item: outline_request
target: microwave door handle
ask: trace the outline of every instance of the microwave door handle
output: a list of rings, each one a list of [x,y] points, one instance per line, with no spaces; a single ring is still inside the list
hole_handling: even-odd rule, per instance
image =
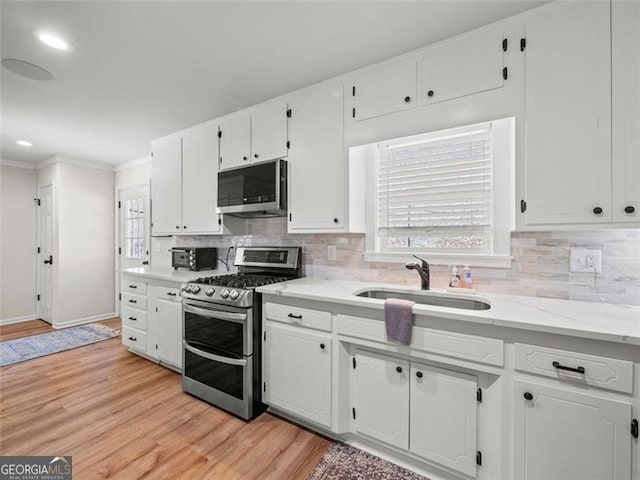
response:
[[[235,359],[206,352],[191,346],[186,341],[182,341],[184,348],[194,354],[204,358],[222,363],[239,366],[246,366],[248,360],[244,359]]]
[[[225,320],[234,321],[239,323],[243,323],[247,318],[247,314],[233,313],[226,312],[222,311],[218,311],[210,310],[202,308],[195,307],[184,304],[183,307],[184,311],[211,318]]]

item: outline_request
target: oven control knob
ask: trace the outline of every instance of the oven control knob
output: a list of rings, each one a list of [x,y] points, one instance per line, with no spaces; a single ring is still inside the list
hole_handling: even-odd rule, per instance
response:
[[[181,291],[186,291],[188,285],[184,284],[181,287]]]
[[[186,287],[184,289],[186,293],[191,293],[192,291],[193,286],[190,284],[188,285],[186,285]]]
[[[230,295],[230,291],[226,288],[222,290],[220,294],[222,298],[226,299]]]
[[[208,288],[205,292],[206,295],[208,296],[212,296],[214,294],[215,290],[212,288]]]
[[[198,285],[194,285],[191,290],[191,292],[195,294],[196,293],[198,293],[201,289]]]
[[[229,294],[229,298],[232,300],[236,300],[239,296],[239,292],[236,290],[231,290],[231,292]]]

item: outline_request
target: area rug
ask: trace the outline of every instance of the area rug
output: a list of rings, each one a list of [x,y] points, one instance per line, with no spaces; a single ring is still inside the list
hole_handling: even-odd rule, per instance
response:
[[[307,480],[428,480],[427,478],[348,445],[336,442],[332,445],[324,456],[307,478]]]
[[[0,342],[0,366],[4,366],[47,355],[95,343],[118,336],[119,332],[109,327],[99,324],[89,324],[56,331],[48,333],[30,336],[18,339]]]

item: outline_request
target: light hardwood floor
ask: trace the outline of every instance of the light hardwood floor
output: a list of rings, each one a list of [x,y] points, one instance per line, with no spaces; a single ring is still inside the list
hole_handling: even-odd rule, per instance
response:
[[[325,438],[266,413],[251,422],[245,422],[182,392],[180,375],[128,352],[118,338],[0,368],[0,455],[73,455],[73,479],[209,479],[224,480],[279,479],[304,479],[324,454],[331,442]],[[0,341],[51,331],[51,327],[42,320],[0,327]],[[120,328],[119,318],[101,322],[114,328]]]

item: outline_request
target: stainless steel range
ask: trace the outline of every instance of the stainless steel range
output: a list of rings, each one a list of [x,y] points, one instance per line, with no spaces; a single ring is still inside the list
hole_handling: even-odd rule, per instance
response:
[[[182,286],[183,310],[183,390],[212,404],[246,419],[252,418],[263,410],[263,406],[260,400],[261,373],[260,361],[261,357],[261,297],[253,290],[259,286],[301,277],[301,249],[297,247],[238,247],[234,258],[239,273],[212,277],[202,277]]]

